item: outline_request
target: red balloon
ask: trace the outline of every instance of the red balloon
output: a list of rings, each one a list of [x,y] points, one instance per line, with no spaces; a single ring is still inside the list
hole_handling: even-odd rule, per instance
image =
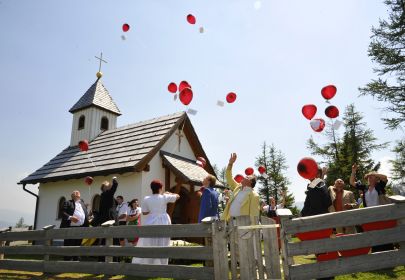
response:
[[[172,93],[176,93],[177,89],[177,87],[176,83],[172,82],[168,85],[168,91]]]
[[[191,85],[186,81],[181,81],[183,82],[180,82],[178,90],[179,90],[180,93],[183,89],[188,88],[192,89]]]
[[[234,177],[234,179],[237,183],[241,183],[244,178],[242,175],[238,174]]]
[[[191,14],[189,14],[188,16],[187,14],[187,19],[188,23],[193,24],[197,23],[196,22],[196,18]]]
[[[321,93],[324,98],[328,100],[333,98],[335,95],[337,91],[337,90],[336,86],[332,85],[329,85],[322,88]]]
[[[90,186],[92,184],[94,179],[92,177],[88,176],[85,178],[85,183]]]
[[[325,115],[330,118],[337,118],[339,115],[339,110],[336,106],[330,105],[332,106],[328,106],[325,110]]]
[[[319,118],[317,119],[315,119],[311,120],[310,125],[312,129],[316,132],[322,132],[325,127],[325,121],[323,119]]]
[[[313,158],[309,157],[304,157],[306,158],[301,159],[298,164],[297,166],[297,170],[300,176],[301,176],[306,179],[312,179],[316,177],[318,172],[318,166],[316,162]]]
[[[254,169],[250,167],[249,167],[245,169],[245,174],[248,175],[248,176],[253,174],[254,173]]]
[[[226,101],[229,103],[231,103],[235,102],[235,101],[237,97],[237,95],[233,92],[229,92],[231,93],[228,93],[226,97]]]
[[[201,157],[197,157],[197,161],[196,162],[200,167],[204,168],[206,164],[206,162],[205,158]]]
[[[302,108],[302,113],[306,119],[311,120],[315,115],[317,111],[317,107],[316,106],[312,104],[307,104],[309,105],[304,105]]]
[[[129,31],[130,27],[130,25],[126,23],[124,25],[123,23],[122,30],[125,32]]]
[[[88,140],[84,139],[84,140],[79,141],[79,149],[83,152],[84,152],[88,151],[89,145]]]
[[[263,166],[259,166],[258,168],[258,172],[261,174],[265,173],[266,172],[266,168]]]
[[[193,98],[193,93],[191,89],[189,88],[185,88],[180,92],[179,97],[180,101],[185,105],[189,105]]]

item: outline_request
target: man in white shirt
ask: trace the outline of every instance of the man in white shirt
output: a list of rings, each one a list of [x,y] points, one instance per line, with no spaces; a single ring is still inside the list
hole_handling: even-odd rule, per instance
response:
[[[124,202],[123,196],[120,195],[116,197],[117,204],[118,204],[116,208],[118,223],[119,226],[128,224],[127,223],[127,218],[129,209],[128,208],[128,203]],[[125,240],[124,238],[120,238],[119,241],[120,245],[123,246],[125,245]]]
[[[89,223],[87,213],[87,208],[84,202],[80,197],[80,193],[77,189],[71,193],[71,200],[65,202],[63,206],[62,213],[63,213],[60,228],[77,227],[88,227]],[[64,239],[64,246],[80,246],[83,239]],[[78,260],[78,257],[65,257],[65,260]]]

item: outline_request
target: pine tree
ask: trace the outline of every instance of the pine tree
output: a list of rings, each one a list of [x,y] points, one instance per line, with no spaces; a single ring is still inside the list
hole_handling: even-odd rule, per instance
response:
[[[396,159],[389,161],[392,165],[392,170],[391,168],[392,175],[392,179],[393,181],[401,184],[405,184],[405,139],[402,139],[396,143],[396,145],[393,150],[393,151],[396,155]]]
[[[20,218],[17,223],[16,222],[15,228],[22,228],[26,227],[25,222],[24,224],[24,219],[25,218],[21,217]]]
[[[264,142],[262,149],[261,155],[256,158],[256,167],[264,166],[266,170],[265,174],[268,176],[258,176],[259,190],[259,194],[264,201],[268,204],[270,203],[270,197],[274,197],[277,204],[280,202],[279,199],[282,192],[287,192],[287,195],[285,199],[285,207],[291,209],[294,215],[294,212],[298,213],[298,209],[294,205],[295,201],[292,193],[288,194],[288,185],[291,183],[284,173],[285,173],[288,168],[284,154],[273,145],[269,146]]]
[[[356,110],[354,103],[346,107],[343,118],[344,124],[344,132],[341,138],[335,129],[329,125],[326,135],[328,142],[322,145],[315,143],[312,137],[308,140],[308,147],[312,154],[320,156],[329,167],[328,176],[326,180],[328,185],[333,185],[336,179],[340,178],[348,182],[351,172],[351,167],[355,162],[359,167],[357,176],[362,179],[365,174],[373,169],[374,165],[371,155],[374,151],[379,150],[386,147],[387,143],[377,144],[377,139],[374,135],[372,130],[367,128],[367,124],[363,120],[362,114]]]
[[[394,129],[400,127],[405,121],[405,4],[403,0],[386,0],[385,3],[389,9],[389,20],[379,20],[379,26],[372,28],[371,42],[369,46],[368,54],[377,65],[373,70],[379,77],[373,80],[364,87],[359,89],[362,95],[369,95],[376,98],[380,101],[384,101],[389,104],[386,108],[387,112],[391,113],[390,117],[383,119],[390,129]]]

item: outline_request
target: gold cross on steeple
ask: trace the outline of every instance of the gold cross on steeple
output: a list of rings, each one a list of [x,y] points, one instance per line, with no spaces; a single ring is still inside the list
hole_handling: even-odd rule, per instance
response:
[[[107,63],[107,61],[105,60],[103,60],[103,55],[101,51],[100,57],[95,56],[95,58],[99,60],[99,70],[96,75],[98,77],[96,78],[101,78],[102,76],[101,68],[102,62]]]

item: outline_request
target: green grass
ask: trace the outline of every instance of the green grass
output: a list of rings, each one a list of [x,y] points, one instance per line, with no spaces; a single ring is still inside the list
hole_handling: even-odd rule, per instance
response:
[[[27,279],[46,280],[73,280],[75,279],[88,280],[143,280],[147,279],[154,280],[176,280],[171,278],[148,278],[129,276],[111,276],[97,275],[74,273],[50,274],[46,274],[38,272],[30,272],[10,270],[0,270],[0,279],[9,280],[23,280]]]

